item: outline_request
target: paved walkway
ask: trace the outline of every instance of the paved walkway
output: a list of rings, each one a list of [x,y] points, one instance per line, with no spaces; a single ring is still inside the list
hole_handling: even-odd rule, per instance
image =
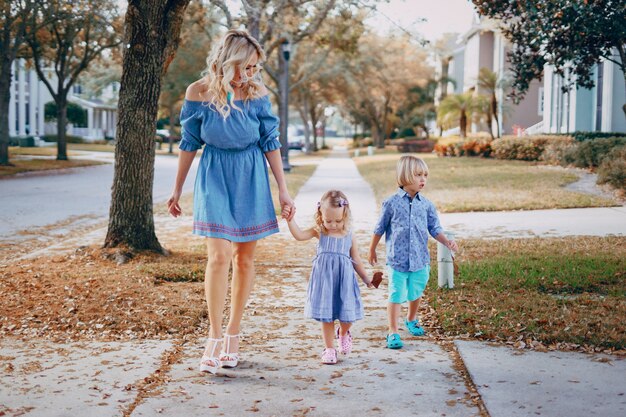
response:
[[[271,237],[259,257],[259,269],[266,271],[266,276],[260,277],[244,319],[243,361],[240,367],[211,376],[199,374],[196,367],[203,348],[202,339],[51,345],[44,341],[33,340],[28,346],[13,340],[3,340],[0,349],[3,366],[0,370],[0,415],[54,416],[191,416],[212,415],[235,416],[409,416],[591,416],[622,416],[626,414],[626,362],[617,358],[566,352],[541,353],[524,351],[472,341],[438,341],[431,338],[413,338],[402,332],[406,345],[399,351],[384,349],[382,339],[386,328],[385,291],[362,288],[366,317],[354,326],[355,346],[353,354],[333,367],[319,364],[321,341],[317,324],[302,317],[302,307],[314,242],[296,242],[284,231]],[[329,186],[344,190],[349,197],[362,254],[366,249],[377,210],[371,189],[359,175],[353,162],[338,153],[323,161],[296,198],[298,220],[303,227],[311,223],[316,201]],[[272,245],[291,248],[291,254],[280,261],[271,257]],[[470,373],[471,381],[465,378],[465,369]],[[445,218],[442,226],[450,226]],[[271,278],[271,285],[262,281]]]

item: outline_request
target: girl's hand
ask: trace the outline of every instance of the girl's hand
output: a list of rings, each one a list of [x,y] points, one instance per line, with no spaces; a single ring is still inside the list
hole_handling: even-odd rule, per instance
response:
[[[377,258],[376,250],[374,249],[370,249],[368,257],[368,262],[369,260],[370,265],[374,266],[377,262],[378,261]]]
[[[288,219],[291,212],[291,207],[287,206],[284,206],[281,210],[281,217],[284,219]]]
[[[172,216],[176,218],[182,214],[182,210],[179,204],[179,200],[181,195],[181,192],[175,190],[172,194],[172,196],[168,199],[167,203],[168,211]]]
[[[372,288],[373,286],[372,282],[372,278],[368,276],[364,277],[366,278],[362,278],[362,279],[364,283],[368,288]]]
[[[295,203],[291,198],[287,191],[283,192],[279,192],[279,200],[281,208],[281,216],[288,221],[292,220],[295,215],[296,211]]]

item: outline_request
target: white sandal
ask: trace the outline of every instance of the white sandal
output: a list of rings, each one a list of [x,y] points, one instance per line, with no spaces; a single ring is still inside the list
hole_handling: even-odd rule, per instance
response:
[[[239,356],[237,352],[233,353],[229,353],[230,347],[230,338],[238,338],[240,334],[234,335],[224,334],[225,342],[224,350],[221,352],[219,360],[223,368],[233,368],[237,366],[239,360]]]
[[[217,348],[222,339],[207,338],[207,345],[203,354],[200,364],[200,372],[208,372],[215,375],[217,371],[221,366],[220,358],[215,356],[216,352],[219,351]],[[208,347],[209,342],[214,342],[213,346],[209,355],[206,354]]]

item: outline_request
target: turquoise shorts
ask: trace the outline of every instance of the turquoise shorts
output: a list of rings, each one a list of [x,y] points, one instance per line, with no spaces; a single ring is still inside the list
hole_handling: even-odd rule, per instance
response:
[[[413,301],[421,297],[424,291],[429,278],[430,270],[430,266],[427,266],[417,271],[411,272],[399,272],[388,266],[388,270],[389,282],[388,286],[389,290],[388,302],[400,304],[409,301]]]

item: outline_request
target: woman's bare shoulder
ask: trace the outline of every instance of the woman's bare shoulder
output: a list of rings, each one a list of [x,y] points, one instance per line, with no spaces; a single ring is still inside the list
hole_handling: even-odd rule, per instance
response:
[[[205,79],[201,79],[194,82],[188,86],[186,90],[185,99],[192,101],[203,101],[207,99],[208,86]]]

